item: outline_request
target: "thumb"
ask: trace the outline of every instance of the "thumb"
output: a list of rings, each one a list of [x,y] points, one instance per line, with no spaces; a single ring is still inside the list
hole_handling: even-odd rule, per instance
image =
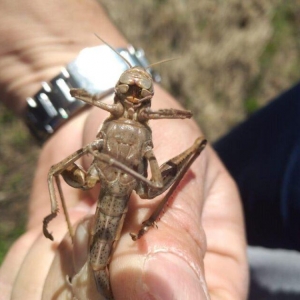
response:
[[[152,255],[147,257],[144,263],[143,270],[143,276],[142,280],[143,284],[141,285],[139,290],[140,296],[138,299],[143,299],[147,298],[146,295],[151,299],[163,299],[167,300],[172,299],[187,299],[185,300],[194,299],[209,299],[206,284],[203,276],[199,277],[186,260],[173,253],[161,252],[157,252]]]

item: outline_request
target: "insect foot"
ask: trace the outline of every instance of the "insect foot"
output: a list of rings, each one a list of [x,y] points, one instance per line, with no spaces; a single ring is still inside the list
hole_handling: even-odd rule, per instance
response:
[[[48,216],[44,218],[43,223],[43,233],[45,237],[53,241],[54,240],[53,235],[49,232],[47,226],[48,228],[48,223],[57,216],[57,212],[55,212],[48,215]]]
[[[135,241],[141,238],[151,227],[155,227],[157,228],[156,222],[149,219],[145,221],[141,224],[143,225],[142,227],[137,234],[131,233],[130,234],[131,237],[133,241]]]
[[[204,149],[207,144],[207,140],[203,137],[200,137],[196,139],[194,143],[196,151],[196,152],[200,154],[203,149]]]

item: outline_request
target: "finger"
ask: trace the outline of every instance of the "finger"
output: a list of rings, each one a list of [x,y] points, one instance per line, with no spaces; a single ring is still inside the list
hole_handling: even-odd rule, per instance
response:
[[[30,248],[40,233],[40,229],[35,229],[37,230],[32,230],[28,232],[22,236],[15,242],[6,256],[1,266],[0,273],[0,283],[1,299],[10,299],[13,285],[17,276],[20,266],[25,258]]]
[[[158,229],[152,229],[139,240],[133,243],[128,233],[133,230],[136,231],[137,223],[136,218],[139,222],[146,218],[145,209],[139,211],[135,210],[135,216],[132,212],[127,219],[127,223],[124,229],[124,234],[119,242],[110,265],[110,272],[113,291],[116,299],[121,299],[124,294],[130,299],[154,298],[159,299],[195,299],[195,295],[201,299],[208,299],[204,276],[204,270],[203,259],[206,245],[204,233],[198,223],[195,231],[195,227],[198,217],[194,213],[190,214],[190,210],[185,210],[185,202],[195,208],[191,200],[193,196],[184,187],[183,190],[178,192],[173,202],[167,209],[158,224]]]
[[[53,224],[55,243],[48,240],[40,233],[29,249],[24,259],[19,267],[19,270],[14,282],[12,292],[12,299],[25,299],[40,300],[42,296],[42,293],[45,288],[51,288],[51,286],[44,286],[45,280],[46,278],[59,244],[65,234],[66,231],[62,225],[66,223],[63,216],[58,216],[58,222]],[[73,222],[83,217],[86,213],[86,211],[76,211],[74,209],[70,215]]]
[[[241,204],[237,189],[234,183],[211,149],[206,150],[212,152],[210,155],[215,162],[208,165],[207,182],[212,183],[207,189],[207,199],[203,211],[202,222],[207,238],[207,251],[204,261],[205,265],[207,285],[212,299],[246,299],[247,295],[249,277],[246,250],[246,243]]]
[[[73,245],[71,245],[70,239],[66,236],[59,246],[49,272],[45,283],[45,287],[43,295],[43,299],[52,299],[54,295],[59,296],[58,299],[70,299],[74,297],[77,299],[86,299],[93,300],[100,299],[100,296],[97,290],[93,274],[91,271],[90,265],[88,261],[88,243],[91,224],[91,217],[82,220],[78,223],[74,239]]]
[[[122,295],[126,294],[128,298],[137,299],[152,297],[159,299],[195,299],[195,295],[201,299],[209,299],[205,283],[203,259],[206,248],[205,236],[201,226],[201,214],[203,203],[203,179],[205,170],[203,157],[200,157],[183,179],[158,223],[158,230],[153,229],[136,242],[131,241],[128,233],[137,231],[139,224],[147,218],[159,200],[146,202],[142,200],[136,200],[132,196],[122,238],[117,247],[110,265],[110,272],[113,291],[116,298],[122,299]],[[177,135],[179,141],[187,145],[190,137],[181,130]],[[171,157],[178,153],[174,147],[167,151]],[[123,281],[122,285],[118,284]]]

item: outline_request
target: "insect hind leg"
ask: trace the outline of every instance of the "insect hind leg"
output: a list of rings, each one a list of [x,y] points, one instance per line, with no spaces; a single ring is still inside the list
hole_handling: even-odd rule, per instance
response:
[[[176,156],[172,158],[160,166],[160,170],[163,181],[163,189],[154,189],[150,187],[147,188],[147,192],[139,196],[143,199],[152,199],[163,193],[165,191],[172,185],[176,182],[178,177],[183,173],[184,175],[193,162],[200,154],[206,145],[207,142],[206,139],[200,137],[195,140],[194,144],[183,152]]]
[[[152,227],[156,225],[156,221],[170,197],[173,193],[177,187],[179,183],[189,168],[205,147],[207,143],[207,140],[201,137],[197,138],[192,146],[177,156],[164,163],[160,168],[163,180],[164,187],[160,190],[155,190],[148,187],[148,193],[145,195],[139,195],[143,198],[151,199],[159,195],[165,191],[172,185],[165,197],[161,200],[149,219],[148,219],[141,224],[143,224],[141,228],[137,234],[129,233],[134,241],[140,238]]]

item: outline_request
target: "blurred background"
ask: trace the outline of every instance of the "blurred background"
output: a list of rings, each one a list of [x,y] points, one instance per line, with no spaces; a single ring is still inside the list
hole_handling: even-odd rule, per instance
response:
[[[100,0],[117,26],[135,47],[143,47],[151,64],[169,58],[179,57],[180,58],[156,67],[162,77],[162,84],[186,108],[192,110],[195,119],[201,127],[210,142],[214,141],[276,96],[299,80],[300,74],[300,0],[170,0],[118,1]],[[20,120],[16,119],[13,114],[0,104],[0,264],[9,247],[13,242],[25,229],[27,213],[27,203],[39,149]]]

